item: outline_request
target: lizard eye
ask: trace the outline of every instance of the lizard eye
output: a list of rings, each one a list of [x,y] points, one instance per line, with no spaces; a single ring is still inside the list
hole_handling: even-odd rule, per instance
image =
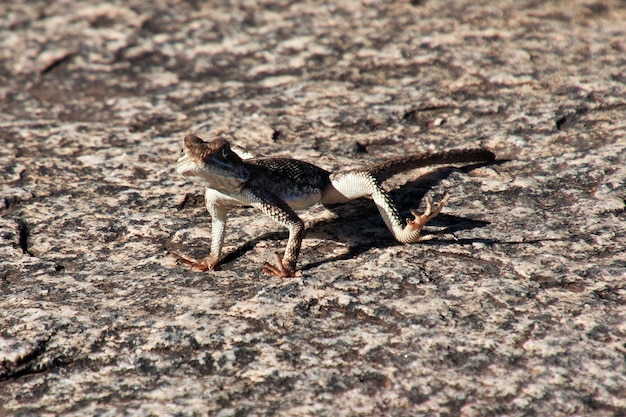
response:
[[[231,155],[229,151],[230,150],[225,147],[220,150],[220,151],[215,153],[213,157],[214,162],[217,164],[227,168],[232,166]]]

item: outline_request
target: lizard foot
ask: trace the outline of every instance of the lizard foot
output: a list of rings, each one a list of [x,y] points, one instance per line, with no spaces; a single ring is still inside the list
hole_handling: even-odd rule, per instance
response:
[[[190,266],[193,271],[201,271],[214,270],[219,262],[216,260],[211,260],[210,257],[200,260],[189,257],[185,255],[181,255],[171,252],[169,253],[180,262],[185,265]]]
[[[433,211],[433,202],[430,197],[426,197],[425,201],[426,203],[426,209],[424,213],[420,214],[415,210],[411,210],[411,213],[414,217],[414,219],[407,219],[407,224],[405,228],[411,231],[420,231],[426,223],[439,215],[443,208],[447,203],[449,199],[449,195],[445,194],[441,201],[439,201]]]
[[[280,277],[282,278],[297,277],[301,276],[301,271],[294,271],[284,266],[282,259],[278,254],[274,254],[277,265],[278,266],[274,266],[266,262],[263,267],[262,272],[267,275]]]

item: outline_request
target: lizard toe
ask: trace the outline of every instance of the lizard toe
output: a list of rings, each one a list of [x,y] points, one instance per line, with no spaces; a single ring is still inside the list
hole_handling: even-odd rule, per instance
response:
[[[283,278],[288,278],[292,277],[301,276],[300,271],[294,271],[287,267],[285,267],[282,259],[279,254],[274,254],[277,266],[272,265],[266,262],[263,267],[262,272],[267,275],[280,277]]]

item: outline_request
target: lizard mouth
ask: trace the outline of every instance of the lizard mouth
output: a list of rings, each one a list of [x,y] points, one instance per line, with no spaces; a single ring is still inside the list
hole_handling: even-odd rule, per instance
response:
[[[177,173],[182,174],[180,175],[186,176],[189,171],[193,170],[193,165],[196,165],[190,159],[188,155],[185,151],[184,149],[183,149],[177,161],[176,169]]]
[[[176,171],[181,175],[205,187],[212,188],[218,190],[225,190],[239,188],[245,181],[239,177],[235,176],[231,170],[225,169],[220,165],[212,164],[211,165],[195,160],[187,155],[181,155],[177,162]]]

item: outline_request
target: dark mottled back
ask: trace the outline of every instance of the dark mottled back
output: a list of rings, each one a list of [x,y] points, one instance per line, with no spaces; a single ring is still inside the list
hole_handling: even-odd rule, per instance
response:
[[[250,182],[254,182],[259,181],[265,188],[269,188],[272,192],[285,198],[287,194],[295,192],[297,194],[315,189],[318,192],[322,190],[330,183],[328,171],[306,162],[292,159],[282,158],[260,158],[245,160],[247,164],[255,165],[263,169],[253,171]],[[294,185],[298,190],[294,190]]]

